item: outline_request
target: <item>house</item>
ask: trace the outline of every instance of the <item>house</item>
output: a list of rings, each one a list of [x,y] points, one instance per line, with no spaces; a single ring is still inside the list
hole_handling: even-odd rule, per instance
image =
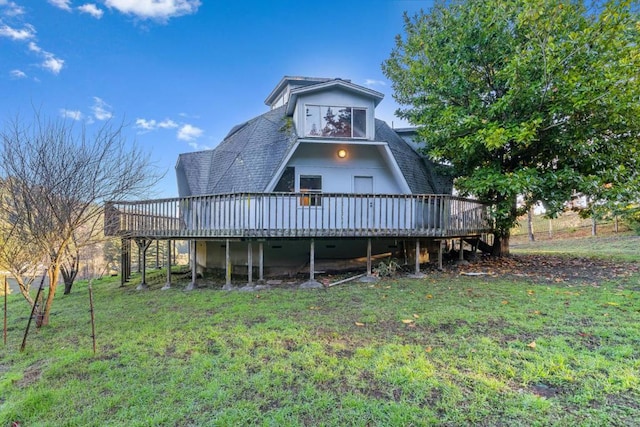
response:
[[[486,207],[476,201],[452,197],[452,179],[437,172],[437,166],[419,153],[414,142],[415,129],[394,130],[383,121],[375,118],[375,109],[384,97],[381,93],[345,80],[285,76],[266,98],[267,112],[244,123],[234,126],[215,149],[181,154],[176,166],[179,197],[175,199],[110,204],[106,221],[108,232],[143,246],[152,240],[189,239],[192,243],[193,275],[217,268],[225,269],[229,287],[232,273],[242,273],[251,286],[255,268],[260,279],[271,273],[278,274],[306,269],[310,275],[309,285],[314,285],[315,263],[321,260],[339,260],[366,259],[369,275],[372,257],[410,251],[417,266],[427,253],[437,254],[443,239],[477,236],[487,231]]]

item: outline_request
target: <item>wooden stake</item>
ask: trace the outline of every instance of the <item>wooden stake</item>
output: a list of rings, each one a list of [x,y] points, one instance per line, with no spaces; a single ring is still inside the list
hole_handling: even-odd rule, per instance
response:
[[[21,346],[19,351],[23,352],[26,346],[26,341],[30,327],[31,322],[38,304],[39,299],[42,292],[44,283],[45,275],[43,275],[34,301],[34,305],[32,307],[31,314],[29,317],[26,329],[23,338]]]
[[[7,307],[8,287],[8,283],[7,278],[8,277],[4,276],[4,320],[3,337],[3,341],[5,346],[7,342]]]
[[[96,353],[96,342],[95,325],[94,306],[93,299],[92,286],[92,282],[90,279],[88,287],[89,294],[90,308],[90,310],[92,332],[93,350],[94,356]]]

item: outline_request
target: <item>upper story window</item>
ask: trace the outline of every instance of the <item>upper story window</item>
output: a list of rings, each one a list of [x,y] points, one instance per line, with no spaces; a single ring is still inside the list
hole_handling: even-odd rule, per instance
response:
[[[353,138],[366,138],[367,134],[366,124],[367,124],[366,112],[365,108],[331,106],[305,105],[305,136],[312,137]]]

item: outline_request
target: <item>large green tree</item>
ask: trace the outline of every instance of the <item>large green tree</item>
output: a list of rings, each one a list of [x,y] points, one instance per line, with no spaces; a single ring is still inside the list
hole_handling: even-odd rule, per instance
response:
[[[455,185],[462,194],[475,196],[494,205],[495,255],[508,253],[509,230],[514,226],[517,216],[526,212],[535,202],[542,201],[550,214],[558,213],[575,192],[607,199],[606,193],[637,198],[637,191],[630,191],[630,182],[637,178],[640,126],[640,30],[636,5],[626,1],[593,2],[554,0],[468,0],[439,2],[427,12],[405,17],[404,36],[397,36],[395,48],[383,65],[384,74],[393,82],[394,96],[401,106],[398,115],[417,127],[425,151],[435,160],[450,164],[456,176]],[[517,196],[522,196],[524,203],[517,205]]]

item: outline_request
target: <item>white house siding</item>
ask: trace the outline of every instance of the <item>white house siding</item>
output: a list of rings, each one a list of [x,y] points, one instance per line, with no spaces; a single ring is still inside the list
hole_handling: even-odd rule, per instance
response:
[[[322,193],[354,193],[354,177],[360,177],[369,176],[373,178],[373,194],[399,194],[403,193],[401,185],[390,171],[391,167],[386,162],[381,154],[382,146],[353,144],[346,143],[301,143],[287,165],[295,167],[296,177],[296,191],[299,191],[299,179],[300,175],[322,176]],[[348,154],[344,160],[337,157],[337,150],[341,148],[346,149]]]

